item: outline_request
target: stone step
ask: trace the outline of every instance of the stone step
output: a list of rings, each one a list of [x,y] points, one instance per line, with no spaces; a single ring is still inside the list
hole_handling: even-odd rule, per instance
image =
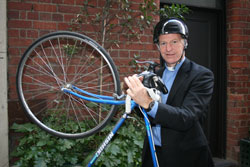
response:
[[[213,158],[215,165],[215,167],[239,167],[238,163],[234,161],[228,160],[217,158]]]

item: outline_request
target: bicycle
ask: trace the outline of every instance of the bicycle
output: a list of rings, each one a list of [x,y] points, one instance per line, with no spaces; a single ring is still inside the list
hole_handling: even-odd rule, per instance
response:
[[[97,43],[92,39],[84,35],[73,32],[61,31],[48,34],[36,40],[24,53],[19,63],[16,80],[18,96],[27,115],[34,123],[47,132],[58,137],[73,139],[87,137],[103,129],[114,115],[117,108],[117,106],[126,104],[126,110],[118,122],[91,159],[88,166],[92,166],[96,160],[100,155],[133,109],[139,106],[127,96],[121,94],[119,75],[112,59],[108,53]],[[167,91],[159,77],[154,74],[154,69],[158,64],[151,62],[145,62],[150,64],[148,70],[141,74],[144,78],[143,83],[149,87],[154,87],[154,91]],[[154,167],[159,166],[152,137],[151,127],[145,109],[140,109],[143,114],[151,151]],[[50,116],[56,116],[56,120],[50,121]],[[123,100],[126,96],[127,103]]]

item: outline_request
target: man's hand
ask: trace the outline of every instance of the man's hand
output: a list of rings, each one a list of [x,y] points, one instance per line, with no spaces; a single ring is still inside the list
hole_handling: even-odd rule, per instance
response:
[[[141,83],[142,78],[139,78],[135,75],[132,76],[126,77],[125,76],[124,80],[127,86],[128,86],[127,93],[137,104],[146,109],[150,106],[149,105],[153,100],[148,94],[146,89],[142,83],[142,81]]]

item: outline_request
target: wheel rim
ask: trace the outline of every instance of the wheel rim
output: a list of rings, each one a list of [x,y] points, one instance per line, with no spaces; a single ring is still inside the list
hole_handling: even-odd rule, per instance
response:
[[[60,34],[49,36],[34,43],[28,50],[23,58],[18,70],[18,93],[24,107],[30,118],[42,128],[50,133],[61,137],[72,138],[77,138],[91,135],[103,127],[113,114],[114,106],[105,104],[97,104],[92,102],[88,102],[63,92],[61,89],[73,85],[92,93],[111,96],[115,93],[119,93],[119,81],[113,64],[105,52],[93,41],[86,37],[84,38],[72,33],[64,35]]]

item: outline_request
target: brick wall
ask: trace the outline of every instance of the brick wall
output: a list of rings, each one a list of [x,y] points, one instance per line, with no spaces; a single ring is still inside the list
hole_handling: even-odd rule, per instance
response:
[[[8,66],[9,78],[9,99],[11,100],[17,98],[15,88],[15,77],[18,63],[24,51],[33,41],[39,37],[52,31],[61,30],[65,30],[69,27],[69,23],[72,18],[80,11],[80,6],[81,1],[70,1],[74,5],[69,5],[67,0],[63,4],[63,0],[43,0],[39,2],[38,0],[24,0],[26,1],[18,0],[9,0],[7,6],[8,4],[8,52],[9,62]],[[74,9],[76,13],[74,13],[69,9]]]
[[[227,89],[227,97],[228,95],[227,104],[227,158],[237,160],[239,159],[239,139],[245,138],[249,136],[248,132],[250,125],[250,48],[250,0],[229,0],[226,5],[227,11],[227,61],[228,61],[227,65],[228,67],[227,72],[228,76]]]
[[[61,30],[67,30],[71,28],[70,23],[73,18],[80,12],[83,5],[84,0],[8,0],[8,52],[9,62],[8,67],[9,75],[9,92],[8,90],[9,100],[17,99],[15,88],[15,77],[18,63],[24,51],[33,41],[39,37],[52,31]],[[138,40],[127,43],[127,39],[123,39],[119,34],[116,34],[116,38],[120,41],[119,48],[114,48],[110,53],[123,76],[127,73],[130,68],[128,68],[128,64],[133,58],[135,53],[136,54],[142,55],[142,59],[145,58],[158,59],[158,53],[154,50],[156,49],[154,45],[152,45],[152,29],[147,29],[143,34],[140,43]],[[90,5],[97,6],[91,10],[93,15],[94,15],[101,10],[106,1],[103,0],[92,0]],[[92,38],[96,37],[92,34],[94,30],[89,24],[84,24],[81,33],[89,34]],[[143,0],[133,0],[133,7],[138,8]]]

